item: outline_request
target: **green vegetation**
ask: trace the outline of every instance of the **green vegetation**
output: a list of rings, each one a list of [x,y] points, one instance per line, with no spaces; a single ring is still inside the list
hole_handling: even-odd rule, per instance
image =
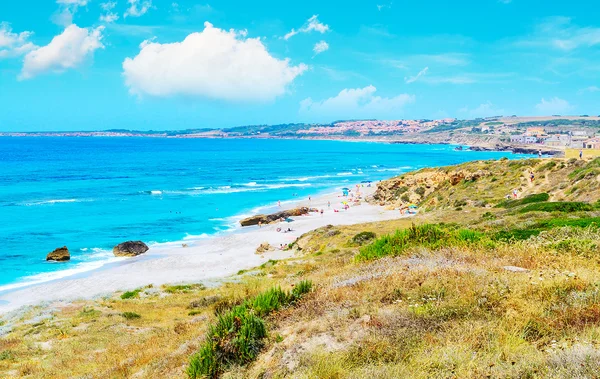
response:
[[[177,285],[165,286],[164,288],[165,292],[170,293],[184,292],[184,293],[192,291],[197,291],[205,289],[204,285],[200,284],[187,284],[185,285]]]
[[[121,299],[125,300],[128,299],[132,299],[137,298],[139,297],[139,293],[143,290],[139,289],[134,289],[136,290],[124,292],[121,296]]]
[[[561,212],[568,213],[584,211],[590,211],[594,210],[594,206],[590,204],[581,202],[549,202],[547,203],[538,203],[530,204],[520,209],[519,208],[519,213],[538,212]]]
[[[497,208],[514,208],[523,205],[532,203],[545,202],[549,200],[549,194],[545,193],[541,193],[539,194],[534,194],[526,196],[520,199],[512,200],[506,200],[496,205]]]
[[[137,314],[139,313],[131,312],[125,312],[121,313],[121,316],[128,320],[132,320],[141,318],[141,315]]]
[[[416,225],[413,224],[410,228],[402,230],[397,230],[395,234],[382,236],[369,245],[362,247],[357,256],[357,260],[361,261],[374,259],[389,256],[397,256],[402,255],[410,249],[418,246],[432,250],[450,246],[463,246],[480,242],[486,236],[482,233],[477,231],[466,229],[452,229],[445,226],[432,224]]]
[[[308,281],[302,281],[289,292],[285,292],[278,287],[270,289],[218,316],[216,324],[209,326],[209,331],[205,342],[190,360],[187,373],[190,378],[200,378],[204,377],[215,378],[220,376],[225,370],[234,365],[244,365],[254,360],[264,345],[264,340],[267,336],[267,329],[264,317],[277,310],[294,303],[311,290],[313,284]]]
[[[368,231],[363,231],[363,232],[356,234],[352,239],[352,243],[360,246],[376,238],[376,234],[372,232]]]

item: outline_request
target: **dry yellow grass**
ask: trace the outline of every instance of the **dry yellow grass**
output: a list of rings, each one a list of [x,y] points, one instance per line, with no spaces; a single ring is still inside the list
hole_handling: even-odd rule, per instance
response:
[[[579,155],[581,150],[583,153],[583,158],[586,159],[594,157],[600,157],[600,150],[592,149],[566,149],[565,152],[565,158],[570,158],[579,159]]]

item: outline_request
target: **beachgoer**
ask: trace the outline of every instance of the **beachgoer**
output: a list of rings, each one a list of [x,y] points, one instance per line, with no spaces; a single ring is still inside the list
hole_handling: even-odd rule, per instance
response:
[[[530,178],[531,182],[533,182],[535,178],[534,175],[534,174],[532,171],[530,174]]]
[[[581,149],[579,153],[579,158],[582,159],[583,153],[583,152]]]
[[[276,230],[277,232],[281,232],[281,228],[277,228]]]
[[[518,196],[518,192],[517,189],[514,189],[513,192],[513,197],[515,200]]]
[[[311,196],[308,197],[310,203],[311,200]]]
[[[278,207],[281,207],[281,203],[282,202],[278,201]]]
[[[259,221],[258,224],[259,228],[263,227],[262,226],[262,221]]]
[[[331,206],[331,204],[329,200],[328,202],[328,208],[332,207]]]
[[[323,216],[324,212],[324,211],[322,208],[320,211],[321,216]]]
[[[542,156],[542,153],[540,149],[538,152],[538,156],[541,160]]]

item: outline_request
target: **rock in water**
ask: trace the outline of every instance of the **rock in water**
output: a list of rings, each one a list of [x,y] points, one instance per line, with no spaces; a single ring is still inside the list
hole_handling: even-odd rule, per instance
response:
[[[113,254],[118,257],[132,257],[140,255],[148,251],[149,249],[147,245],[141,241],[128,241],[122,243],[118,245],[113,248]]]
[[[58,248],[48,254],[46,260],[49,261],[69,261],[70,259],[70,253],[67,247],[65,245],[64,247]]]

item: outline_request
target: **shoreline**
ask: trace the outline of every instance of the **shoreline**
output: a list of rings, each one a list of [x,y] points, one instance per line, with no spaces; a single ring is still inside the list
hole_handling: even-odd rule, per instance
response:
[[[306,199],[295,199],[283,202],[281,209],[276,206],[266,206],[256,207],[251,211],[282,210],[302,206],[325,210],[323,215],[312,213],[306,216],[294,217],[295,221],[284,225],[294,230],[289,233],[277,233],[278,223],[257,227],[238,227],[205,237],[200,236],[186,241],[187,247],[183,247],[182,242],[168,242],[150,246],[150,250],[141,256],[110,262],[91,270],[44,282],[6,290],[0,293],[0,315],[25,307],[64,301],[68,302],[78,300],[91,299],[123,290],[129,290],[148,285],[219,281],[236,274],[237,272],[259,266],[271,259],[279,260],[293,257],[295,252],[278,250],[258,255],[255,250],[262,244],[266,242],[275,247],[293,242],[306,233],[326,225],[347,225],[403,218],[398,212],[364,202],[364,198],[370,195],[377,188],[374,186],[361,188],[363,199],[360,206],[352,206],[347,212],[341,209],[341,195],[329,191],[319,194],[310,201]],[[237,215],[236,224],[243,215]],[[332,208],[326,207],[329,201]],[[336,207],[340,212],[333,212]]]

